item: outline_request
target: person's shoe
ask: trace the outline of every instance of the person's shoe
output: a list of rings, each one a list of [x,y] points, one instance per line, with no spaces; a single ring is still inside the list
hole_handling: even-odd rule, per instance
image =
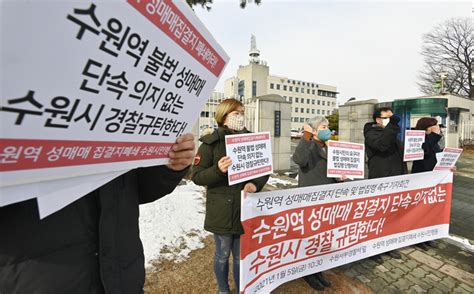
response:
[[[329,287],[331,286],[331,282],[325,278],[322,272],[318,273],[315,274],[316,277],[321,283],[324,287]]]
[[[425,243],[420,243],[416,244],[416,246],[426,251],[430,250],[429,249],[428,245]]]
[[[303,277],[303,278],[312,288],[319,291],[323,291],[324,289],[324,285],[318,280],[314,274],[313,274]]]
[[[396,250],[391,251],[387,252],[388,255],[393,258],[397,259],[401,259],[402,257],[400,253]]]
[[[425,243],[425,244],[433,248],[438,248],[438,243],[435,241],[428,241],[426,242]]]
[[[371,256],[370,259],[379,264],[383,264],[384,262],[384,261],[381,255],[374,255],[376,256]]]

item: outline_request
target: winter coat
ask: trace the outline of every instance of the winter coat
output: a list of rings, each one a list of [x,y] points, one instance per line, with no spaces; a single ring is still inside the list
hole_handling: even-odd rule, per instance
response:
[[[296,148],[292,158],[295,163],[299,166],[298,181],[299,187],[336,183],[335,178],[327,178],[327,146],[322,147],[312,138],[307,140],[302,137]]]
[[[366,152],[368,158],[369,178],[379,178],[407,174],[407,168],[406,163],[403,162],[403,145],[401,141],[396,138],[400,130],[399,126],[390,123],[384,128],[383,128],[375,123],[367,123],[364,127],[365,144]]]
[[[67,293],[102,293],[121,294],[142,293],[145,278],[143,249],[139,234],[138,220],[139,216],[139,204],[153,201],[172,192],[187,171],[175,172],[163,166],[156,166],[132,170],[97,189],[59,211],[40,221],[37,204],[35,199],[6,206],[0,208],[0,293],[33,293],[44,294]]]
[[[442,137],[441,135],[434,133],[430,133],[425,136],[425,141],[422,145],[424,152],[424,159],[415,161],[413,163],[412,169],[412,173],[417,173],[421,172],[432,171],[437,163],[436,154],[437,153],[442,151],[438,143]]]
[[[225,143],[225,135],[236,134],[226,127],[220,127],[210,133],[199,138],[202,143],[197,152],[195,163],[192,169],[192,180],[195,184],[207,187],[206,200],[206,211],[204,227],[207,231],[217,234],[243,234],[244,231],[240,221],[241,201],[241,191],[248,182],[254,183],[258,192],[262,189],[270,176],[263,176],[249,181],[236,184],[229,186],[227,173],[223,173],[218,167],[218,162],[222,157],[226,156]]]

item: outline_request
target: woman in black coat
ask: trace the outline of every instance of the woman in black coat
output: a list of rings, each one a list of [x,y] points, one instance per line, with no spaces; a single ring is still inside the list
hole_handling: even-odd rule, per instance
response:
[[[423,160],[418,160],[413,162],[412,173],[417,173],[421,172],[432,171],[437,163],[436,154],[442,151],[438,143],[442,137],[438,122],[435,118],[428,117],[424,117],[419,119],[416,125],[415,130],[424,130],[426,133],[425,137],[425,141],[422,146],[424,152],[424,156]]]
[[[303,135],[292,157],[294,162],[299,166],[298,179],[299,187],[313,186],[318,185],[330,184],[345,180],[345,174],[339,179],[327,178],[327,150],[326,141],[330,140],[331,132],[328,126],[329,122],[324,116],[316,116],[308,120],[304,127]],[[322,272],[302,277],[313,289],[322,291],[326,287],[330,287],[331,283],[323,276]]]

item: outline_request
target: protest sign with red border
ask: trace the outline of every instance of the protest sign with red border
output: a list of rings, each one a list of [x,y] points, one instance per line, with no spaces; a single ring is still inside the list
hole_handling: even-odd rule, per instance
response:
[[[435,171],[411,175],[407,175],[300,188],[257,193],[249,193],[242,199],[241,219],[245,232],[241,237],[240,285],[241,293],[268,293],[283,283],[298,278],[392,250],[414,244],[448,236],[452,187],[452,173],[448,171]]]

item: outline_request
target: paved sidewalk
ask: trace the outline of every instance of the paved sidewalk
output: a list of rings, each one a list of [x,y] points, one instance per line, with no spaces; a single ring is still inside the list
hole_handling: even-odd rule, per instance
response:
[[[335,271],[341,271],[347,276],[353,278],[353,283],[362,283],[376,293],[474,293],[474,257],[473,253],[463,250],[458,247],[440,240],[438,243],[438,248],[425,251],[415,246],[411,246],[401,250],[402,256],[401,260],[394,259],[386,255],[383,255],[384,263],[380,265],[370,259],[363,260],[339,267]]]

